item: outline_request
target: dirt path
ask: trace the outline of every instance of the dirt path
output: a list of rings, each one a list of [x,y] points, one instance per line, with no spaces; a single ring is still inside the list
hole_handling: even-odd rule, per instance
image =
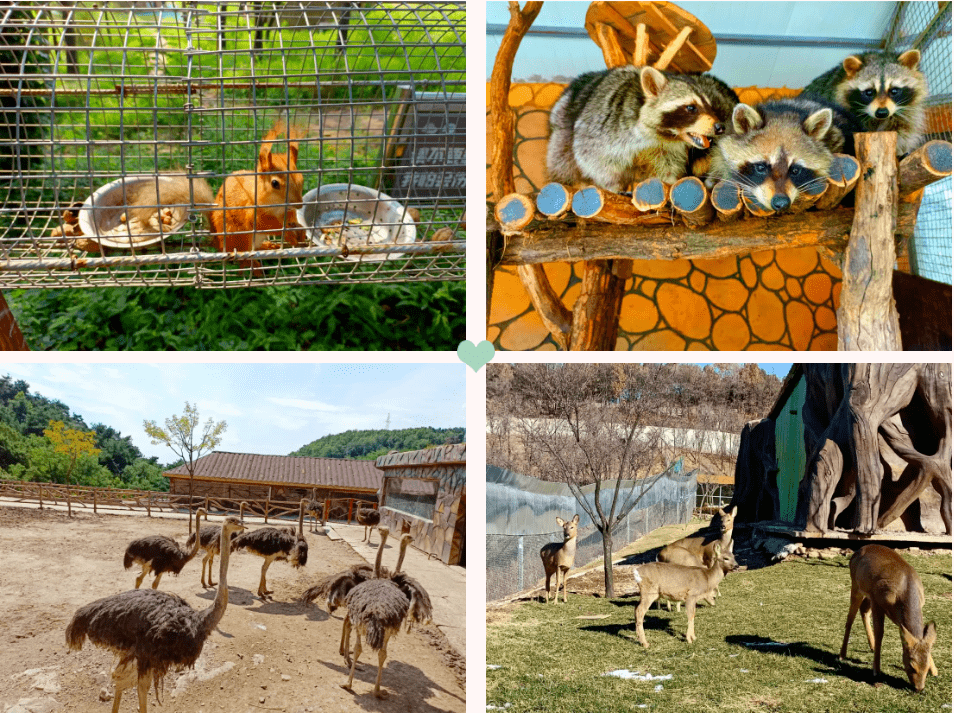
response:
[[[440,632],[415,629],[391,640],[382,682],[390,697],[382,702],[372,696],[377,657],[366,650],[363,669],[356,674],[353,694],[338,687],[348,675],[338,648],[341,625],[340,610],[330,617],[324,607],[297,604],[298,595],[322,576],[363,561],[346,543],[306,533],[310,547],[307,567],[297,571],[280,561],[269,568],[268,583],[275,601],[266,603],[254,597],[263,560],[241,552],[232,556],[229,571],[229,607],[217,630],[209,638],[194,669],[166,677],[163,695],[164,710],[180,713],[206,712],[255,713],[265,710],[293,713],[352,711],[419,711],[423,713],[466,710],[461,671],[446,666]],[[124,571],[121,558],[127,542],[147,534],[166,534],[184,543],[187,528],[184,521],[138,517],[77,515],[70,522],[65,513],[4,507],[0,509],[0,621],[0,711],[12,713],[63,711],[109,713],[112,703],[109,675],[115,659],[108,651],[87,644],[81,652],[67,653],[63,632],[76,609],[86,603],[133,587],[138,568]],[[203,590],[199,582],[201,554],[177,577],[164,575],[159,589],[181,595],[195,608],[208,607],[215,590]],[[132,689],[123,696],[121,712],[136,711],[136,696]],[[396,549],[388,546],[384,558],[386,564],[396,557]],[[155,695],[150,693],[150,706],[155,706]]]

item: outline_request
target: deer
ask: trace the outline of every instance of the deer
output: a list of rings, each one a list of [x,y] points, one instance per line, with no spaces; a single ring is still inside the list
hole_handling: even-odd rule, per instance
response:
[[[556,585],[553,603],[556,603],[559,596],[561,576],[562,573],[564,603],[567,603],[566,578],[568,571],[573,567],[576,550],[579,515],[575,514],[572,520],[564,521],[561,517],[556,517],[556,521],[563,529],[564,542],[550,543],[541,548],[540,553],[546,575],[546,588],[545,603],[550,603],[549,597],[551,576],[556,574]]]
[[[670,546],[667,561],[674,564],[705,569],[711,563],[712,555],[708,563],[685,548]],[[729,572],[739,567],[732,550],[734,543],[730,541],[727,547],[722,554],[731,566]],[[660,596],[658,606],[665,600],[669,611],[672,611],[672,601]],[[702,598],[714,607],[715,601],[713,595]],[[676,612],[681,611],[681,601],[676,600]],[[714,596],[721,596],[718,584],[714,592]],[[716,541],[712,545],[721,544]]]
[[[683,538],[663,547],[656,558],[658,562],[674,562],[673,556],[681,556],[679,550],[686,550],[697,558],[705,567],[709,567],[715,558],[714,551],[714,545],[718,542],[721,546],[722,552],[729,552],[733,534],[734,518],[737,512],[737,508],[733,507],[730,511],[718,510],[707,527],[693,535]]]
[[[665,562],[652,562],[638,566],[634,570],[634,577],[640,589],[640,600],[635,609],[635,623],[637,636],[640,644],[648,650],[649,645],[646,639],[643,624],[645,614],[656,599],[661,597],[669,600],[685,602],[688,621],[686,640],[690,644],[696,640],[694,628],[695,608],[697,601],[704,599],[711,602],[713,592],[729,570],[733,569],[731,553],[722,554],[721,545],[716,541],[714,548],[714,559],[708,568],[691,567]]]
[[[930,652],[936,639],[936,626],[934,622],[923,625],[922,612],[925,597],[922,582],[916,571],[893,550],[885,546],[872,544],[863,547],[854,553],[849,562],[851,581],[850,603],[843,642],[839,656],[841,660],[846,659],[849,636],[856,615],[860,609],[869,645],[874,653],[872,670],[875,680],[879,676],[881,652],[885,615],[900,628],[903,666],[912,686],[919,693],[924,690],[927,673],[937,677],[938,671]]]

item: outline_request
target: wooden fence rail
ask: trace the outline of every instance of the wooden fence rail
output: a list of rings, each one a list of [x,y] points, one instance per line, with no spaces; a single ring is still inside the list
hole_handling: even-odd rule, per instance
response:
[[[191,508],[189,495],[178,495],[165,492],[105,487],[79,486],[42,482],[0,480],[0,497],[26,503],[38,503],[41,510],[46,505],[67,504],[68,497],[74,508],[91,509],[97,515],[100,508],[123,509],[136,512],[144,509],[150,518],[154,510],[161,512],[186,512],[203,506],[210,515],[238,515],[241,501],[246,503],[246,514],[263,518],[267,525],[269,518],[296,520],[299,514],[300,501],[277,501],[270,498],[238,500],[231,498],[193,496]],[[350,523],[355,520],[360,507],[377,508],[377,502],[353,498],[325,498],[318,501],[324,505],[319,509],[323,521],[332,520]]]

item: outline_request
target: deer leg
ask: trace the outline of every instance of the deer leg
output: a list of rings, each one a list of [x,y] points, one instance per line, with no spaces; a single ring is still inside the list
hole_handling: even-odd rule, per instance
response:
[[[645,635],[643,625],[643,621],[646,613],[652,604],[659,596],[658,592],[641,591],[640,600],[639,604],[635,607],[635,624],[638,641],[645,648],[649,648]]]
[[[872,670],[876,678],[881,672],[880,663],[881,649],[884,630],[885,611],[878,607],[871,606],[871,626],[873,630],[874,640],[874,657]]]
[[[690,643],[694,642],[696,638],[694,630],[694,623],[696,603],[696,598],[687,598],[686,603],[686,610],[688,617],[687,642]]]
[[[152,589],[157,589],[158,587],[159,582],[163,573],[164,572],[159,572],[156,576],[152,584]]]
[[[563,591],[564,601],[565,605],[567,602],[567,588],[566,581],[569,568],[567,568],[562,570]]]
[[[933,655],[929,654],[928,662],[929,668],[929,673],[933,676],[938,676],[939,674],[938,670],[933,659]]]
[[[387,692],[380,689],[380,683],[384,665],[387,655],[387,644],[390,637],[390,632],[385,632],[384,643],[378,653],[379,663],[377,676],[375,685],[374,694],[377,698],[382,699],[387,697]]]
[[[872,604],[870,600],[866,599],[861,602],[860,611],[870,649],[873,651],[875,648],[875,639],[872,627],[871,616]]]
[[[843,642],[839,656],[843,661],[847,655],[847,648],[851,629],[856,615],[864,597],[858,592],[852,591],[851,596],[849,610],[845,627],[845,632]]]
[[[549,603],[549,599],[550,585],[552,573],[548,571],[546,574],[546,584],[545,599],[545,603]]]

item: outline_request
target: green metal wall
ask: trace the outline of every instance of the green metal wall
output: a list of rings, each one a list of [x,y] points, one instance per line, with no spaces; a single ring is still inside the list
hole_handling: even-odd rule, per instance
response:
[[[802,418],[802,410],[804,403],[806,390],[804,376],[799,381],[778,417],[775,430],[776,444],[776,453],[779,469],[777,480],[780,500],[780,518],[786,522],[794,522],[797,503],[798,487],[804,472],[806,460],[804,445],[804,428]]]

